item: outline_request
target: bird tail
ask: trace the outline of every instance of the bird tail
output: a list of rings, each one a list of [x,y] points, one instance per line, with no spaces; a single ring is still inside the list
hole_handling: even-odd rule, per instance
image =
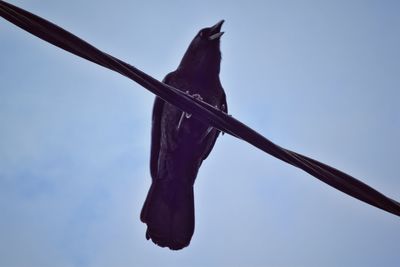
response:
[[[153,180],[153,181],[142,209],[141,214],[141,221],[147,224],[146,238],[151,239],[156,244],[162,247],[168,247],[174,250],[181,249],[189,245],[192,236],[194,231],[194,200],[193,185],[177,180],[163,179]]]

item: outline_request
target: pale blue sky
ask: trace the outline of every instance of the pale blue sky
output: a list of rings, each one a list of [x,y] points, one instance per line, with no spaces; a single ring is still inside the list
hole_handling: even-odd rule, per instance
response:
[[[245,143],[227,135],[219,138],[213,152],[201,168],[195,188],[196,210],[196,229],[190,247],[178,252],[160,248],[145,239],[145,225],[140,222],[139,213],[150,183],[149,166],[150,123],[153,95],[128,79],[54,47],[0,19],[0,267],[143,266],[400,266],[400,219],[345,195],[301,171],[261,152]],[[200,28],[212,25],[220,19],[227,20],[223,26],[221,80],[227,94],[230,113],[280,145],[315,158],[355,176],[391,197],[400,200],[400,160],[398,155],[400,130],[400,5],[397,1],[53,1],[9,1],[52,21],[109,53],[160,79],[175,68],[192,38]]]

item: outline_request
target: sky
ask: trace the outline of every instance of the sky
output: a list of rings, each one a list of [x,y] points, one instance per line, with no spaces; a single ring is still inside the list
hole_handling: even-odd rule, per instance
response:
[[[400,266],[400,218],[350,197],[326,185],[304,172],[263,153],[245,142],[226,135],[219,138],[212,153],[202,165],[195,184],[196,228],[190,246],[180,251],[172,251],[158,247],[145,239],[145,225],[140,222],[139,214],[151,180],[149,171],[151,112],[154,96],[127,78],[79,58],[42,41],[0,18],[0,267],[57,267],[203,266]],[[198,30],[225,18],[221,48],[223,57],[220,78],[227,95],[229,113],[281,146],[317,159],[356,177],[392,198],[400,200],[400,140],[400,49],[400,3],[396,1],[96,1],[33,1],[9,1],[55,23],[109,53],[160,79],[175,69],[188,45]]]

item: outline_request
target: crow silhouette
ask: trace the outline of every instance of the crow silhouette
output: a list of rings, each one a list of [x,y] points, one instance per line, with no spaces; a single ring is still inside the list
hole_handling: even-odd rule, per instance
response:
[[[151,154],[150,164],[152,183],[150,188],[141,213],[141,220],[147,224],[146,238],[151,239],[157,245],[175,250],[188,246],[194,231],[194,197],[193,186],[199,169],[202,163],[207,157],[215,144],[219,131],[197,120],[175,106],[164,101],[157,96],[154,103],[152,121]],[[177,69],[166,76],[163,82],[212,105],[227,113],[226,97],[219,78],[221,57],[220,46],[221,29],[223,20],[213,26],[199,31],[189,46]]]

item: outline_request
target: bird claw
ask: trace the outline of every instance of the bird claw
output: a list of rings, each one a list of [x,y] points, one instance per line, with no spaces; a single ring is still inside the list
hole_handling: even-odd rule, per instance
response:
[[[177,131],[179,131],[179,129],[180,129],[183,122],[184,118],[188,118],[187,119],[191,118],[192,114],[182,111],[182,113],[177,126]],[[193,98],[197,99],[198,100],[203,101],[203,99],[200,94],[196,93],[192,95],[191,96],[189,91],[186,91],[186,95],[187,94]]]
[[[192,97],[201,101],[203,101],[203,99],[200,94],[194,93],[196,94],[191,95]],[[189,91],[186,92],[189,94]]]
[[[191,96],[189,91],[186,91],[187,94],[193,98],[198,100],[203,101],[203,99],[200,94],[196,93],[192,95]],[[185,113],[185,117],[189,119],[192,115],[192,114],[185,112],[183,113]]]

